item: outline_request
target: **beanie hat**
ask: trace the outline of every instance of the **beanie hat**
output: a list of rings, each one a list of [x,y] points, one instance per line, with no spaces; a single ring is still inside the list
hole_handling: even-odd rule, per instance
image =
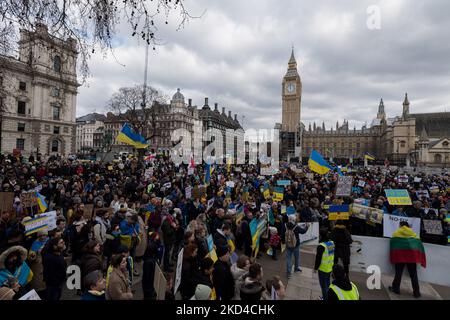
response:
[[[212,289],[208,286],[200,284],[198,285],[197,286],[195,292],[195,299],[198,300],[209,300],[210,298],[211,293]]]

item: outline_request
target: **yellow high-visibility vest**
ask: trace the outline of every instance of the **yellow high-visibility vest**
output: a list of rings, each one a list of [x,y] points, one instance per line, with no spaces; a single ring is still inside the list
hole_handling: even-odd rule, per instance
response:
[[[334,256],[335,246],[333,241],[328,241],[330,242],[323,242],[319,244],[324,247],[324,251],[322,257],[321,263],[318,270],[326,273],[330,273],[332,270],[334,263]]]
[[[351,283],[352,287],[352,290],[348,291],[343,290],[340,288],[332,284],[330,287],[335,293],[339,300],[359,300],[359,293],[357,288],[355,284]]]

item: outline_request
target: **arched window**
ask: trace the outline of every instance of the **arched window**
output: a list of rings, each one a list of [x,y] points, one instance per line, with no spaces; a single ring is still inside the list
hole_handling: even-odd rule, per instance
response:
[[[450,147],[449,146],[449,142],[448,141],[444,141],[443,143],[443,147],[446,148]]]
[[[54,152],[58,152],[59,146],[59,141],[57,140],[53,140],[51,146],[51,151]]]
[[[54,61],[53,61],[54,63],[53,68],[54,66],[54,71],[59,72],[57,73],[61,72],[61,60],[60,55],[59,57],[58,55],[54,57]]]

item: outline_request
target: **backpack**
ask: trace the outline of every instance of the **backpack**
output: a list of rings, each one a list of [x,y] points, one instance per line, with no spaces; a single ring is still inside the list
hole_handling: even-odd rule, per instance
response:
[[[297,239],[295,235],[294,231],[297,226],[296,225],[293,229],[289,229],[286,227],[285,237],[286,247],[291,249],[296,247],[297,243]]]

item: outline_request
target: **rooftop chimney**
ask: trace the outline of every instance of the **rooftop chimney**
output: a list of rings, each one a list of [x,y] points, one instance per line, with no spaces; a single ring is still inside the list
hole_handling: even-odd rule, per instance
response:
[[[234,120],[237,121],[238,121],[237,116],[237,114],[234,115]]]
[[[226,115],[224,114],[226,114],[225,111],[225,107],[222,107],[222,114]]]
[[[188,106],[191,107],[192,107],[192,99],[188,99]]]
[[[228,116],[231,120],[232,119],[232,115],[231,111],[229,111]]]
[[[205,106],[209,106],[208,103],[208,99],[206,96],[205,101]]]
[[[218,111],[218,103],[213,104],[215,105],[215,109],[213,110]]]

